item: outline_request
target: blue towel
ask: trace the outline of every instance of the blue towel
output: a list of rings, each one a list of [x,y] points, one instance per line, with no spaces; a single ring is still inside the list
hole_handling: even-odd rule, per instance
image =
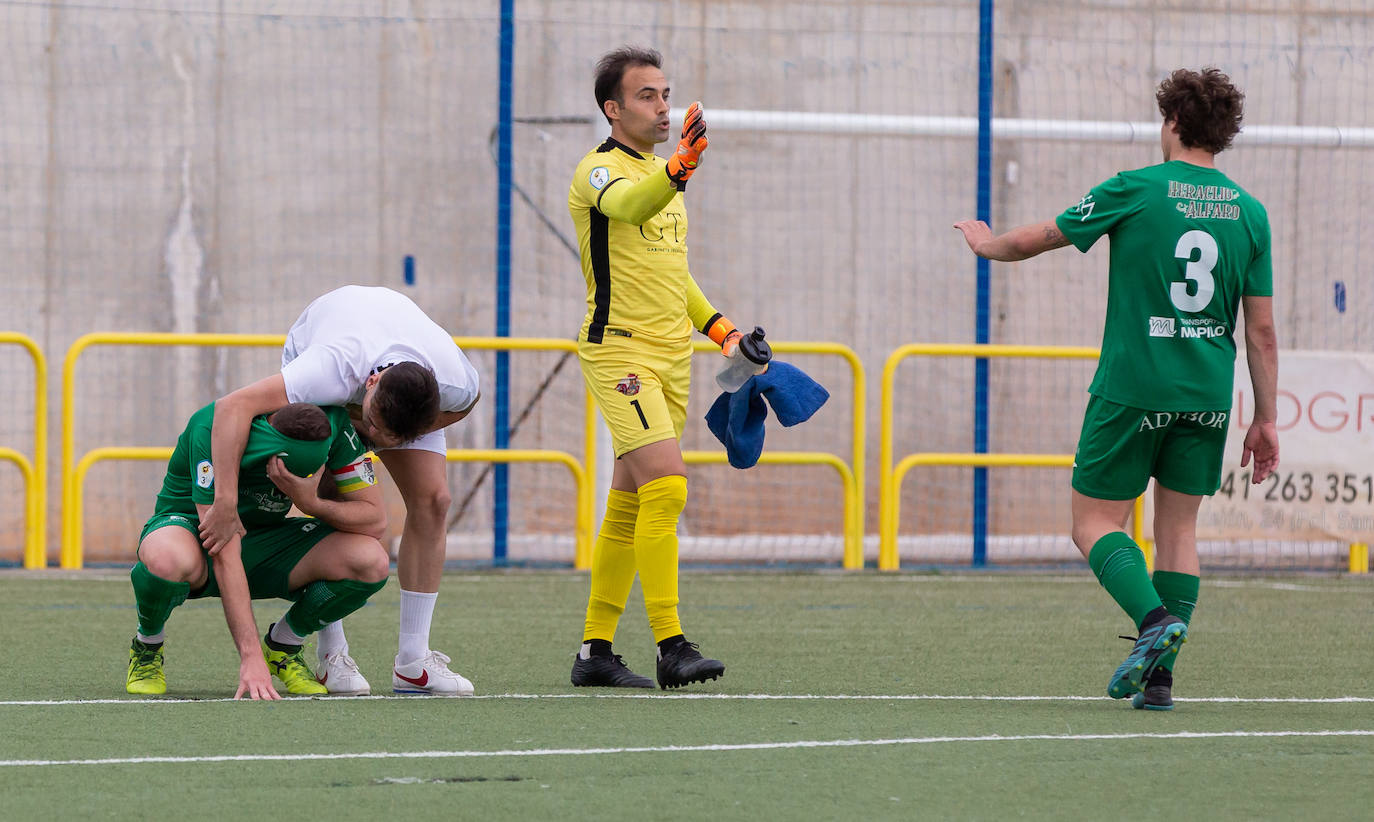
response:
[[[724,444],[730,466],[742,469],[757,464],[762,451],[764,438],[764,425],[768,412],[765,397],[783,426],[789,427],[808,420],[830,397],[827,390],[795,366],[775,360],[764,374],[751,377],[737,392],[721,394],[705,415],[708,429]]]

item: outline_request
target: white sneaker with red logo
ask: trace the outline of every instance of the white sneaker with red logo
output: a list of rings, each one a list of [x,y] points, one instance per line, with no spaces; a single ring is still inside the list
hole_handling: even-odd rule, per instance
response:
[[[447,696],[470,696],[475,693],[471,681],[447,668],[452,659],[441,652],[431,650],[418,660],[402,665],[398,657],[393,672],[393,692],[400,694],[421,694]]]
[[[355,661],[349,656],[347,645],[340,650],[320,656],[316,672],[317,680],[326,687],[331,695],[370,695],[370,685],[360,671]]]

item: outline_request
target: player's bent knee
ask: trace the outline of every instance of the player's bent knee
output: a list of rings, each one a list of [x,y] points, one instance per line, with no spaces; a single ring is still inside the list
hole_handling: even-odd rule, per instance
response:
[[[162,531],[172,529],[163,529],[153,532],[139,547],[138,558],[150,572],[161,579],[173,582],[196,582],[204,571],[205,560],[195,539],[181,539],[164,535],[158,538]]]
[[[370,546],[358,552],[358,557],[353,571],[352,578],[369,583],[381,582],[387,579],[390,572],[390,559],[384,547],[379,541],[369,538]]]

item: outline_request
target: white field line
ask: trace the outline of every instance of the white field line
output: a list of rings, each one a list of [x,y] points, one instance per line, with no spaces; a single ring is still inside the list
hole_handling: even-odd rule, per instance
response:
[[[1061,695],[911,695],[753,694],[667,693],[567,693],[533,694],[511,693],[452,698],[459,702],[471,700],[572,700],[605,699],[763,701],[900,701],[1043,702],[1112,702],[1107,696]],[[0,706],[132,705],[176,705],[233,702],[232,698],[172,698],[109,698],[54,700],[22,700],[0,701]],[[1374,704],[1374,696],[1304,697],[1218,697],[1175,697],[1174,702],[1240,704]],[[392,700],[407,701],[426,698],[412,695],[381,694],[367,696],[283,697],[287,702],[323,702]]]
[[[569,748],[483,751],[471,750],[461,751],[365,752],[314,754],[293,753],[202,756],[165,756],[59,760],[0,760],[0,767],[20,767],[74,765],[178,764],[267,761],[327,761],[350,760],[486,758],[507,757],[582,756],[633,753],[675,753],[866,747],[954,743],[1040,741],[1085,741],[1153,739],[1288,738],[1340,737],[1374,737],[1374,730],[1324,730],[1320,731],[1241,731],[1156,733],[952,736],[878,739],[810,740],[786,742],[597,748]]]

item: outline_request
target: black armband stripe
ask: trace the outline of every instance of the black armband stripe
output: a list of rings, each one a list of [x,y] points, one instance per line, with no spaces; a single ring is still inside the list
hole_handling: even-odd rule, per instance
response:
[[[612,180],[605,184],[598,195],[596,205],[599,211],[601,200],[607,191],[616,183],[626,179],[623,176]]]
[[[716,322],[724,316],[719,312],[715,312],[706,322],[700,330],[702,334],[709,336],[709,332]]]

